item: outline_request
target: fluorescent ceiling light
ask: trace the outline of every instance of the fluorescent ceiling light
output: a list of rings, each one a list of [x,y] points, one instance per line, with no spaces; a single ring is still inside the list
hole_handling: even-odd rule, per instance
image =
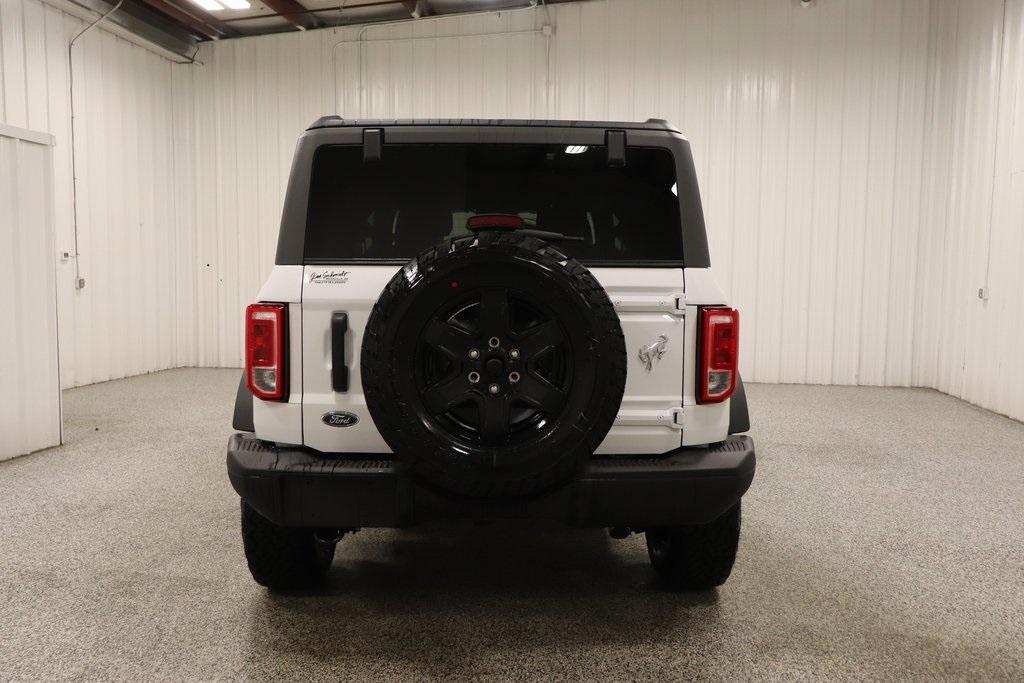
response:
[[[228,8],[234,10],[242,10],[250,8],[250,2],[247,0],[216,0]]]
[[[219,11],[224,9],[224,6],[216,0],[192,0],[193,3],[208,11]]]
[[[587,146],[575,145],[570,145],[565,148],[565,154],[580,154],[586,152],[588,148]]]

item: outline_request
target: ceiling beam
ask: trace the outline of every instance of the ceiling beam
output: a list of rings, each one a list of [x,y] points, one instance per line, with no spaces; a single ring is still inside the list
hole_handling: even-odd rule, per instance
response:
[[[238,17],[233,17],[221,19],[222,22],[231,24],[270,18],[285,17],[284,13],[274,11],[273,13],[254,14]],[[345,6],[344,9],[358,10],[383,6],[398,5],[404,4],[407,0],[376,0],[356,5]],[[342,16],[334,7],[324,9],[293,11],[287,14],[296,17],[302,14],[312,15],[316,12],[335,12],[335,16]],[[376,23],[393,21],[389,19],[371,19],[364,21],[357,21],[350,25],[371,25]],[[421,12],[426,12],[420,16],[425,16],[430,13],[426,3],[421,3],[420,8]],[[345,24],[326,24],[337,26]],[[452,16],[458,15],[457,11]]]
[[[295,0],[261,0],[264,4],[299,30],[303,30],[322,27],[322,23],[311,11],[306,9],[301,3]]]
[[[166,1],[179,9],[221,32],[224,37],[235,37],[243,35],[234,28],[226,24],[219,18],[206,10],[187,0],[168,0]]]
[[[141,0],[148,6],[175,21],[202,38],[215,39],[239,35],[236,30],[227,26],[198,7],[185,9],[173,3],[169,0]]]
[[[421,2],[418,0],[399,0],[409,14],[411,18],[420,18],[425,16],[429,16],[430,12],[426,2]]]

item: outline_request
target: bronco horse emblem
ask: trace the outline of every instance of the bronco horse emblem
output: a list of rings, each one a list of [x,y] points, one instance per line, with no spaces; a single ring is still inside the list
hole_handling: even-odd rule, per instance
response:
[[[638,352],[638,357],[647,372],[651,371],[655,362],[661,359],[666,352],[667,348],[668,338],[664,335],[659,335],[655,340],[645,345],[641,346]]]

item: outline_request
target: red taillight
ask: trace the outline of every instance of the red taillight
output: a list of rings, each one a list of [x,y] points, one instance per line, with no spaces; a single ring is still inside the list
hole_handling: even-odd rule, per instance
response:
[[[698,370],[698,399],[700,403],[709,403],[725,401],[735,389],[738,371],[738,348],[739,314],[737,310],[728,308],[700,308],[701,354]]]
[[[481,214],[469,218],[467,222],[467,228],[471,231],[490,229],[511,230],[522,229],[525,225],[524,219],[517,215],[513,214]]]
[[[248,389],[256,397],[264,400],[275,401],[287,400],[287,371],[285,365],[285,349],[287,328],[286,308],[284,304],[261,303],[249,305],[246,310],[246,376]]]

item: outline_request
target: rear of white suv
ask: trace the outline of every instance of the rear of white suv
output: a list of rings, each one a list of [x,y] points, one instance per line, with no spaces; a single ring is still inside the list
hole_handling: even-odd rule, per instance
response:
[[[437,517],[506,518],[539,517],[613,529],[614,535],[645,531],[653,565],[666,580],[682,587],[701,588],[721,584],[731,569],[739,534],[739,501],[754,476],[754,449],[748,436],[745,400],[737,371],[739,320],[711,279],[706,240],[689,144],[664,121],[638,124],[499,121],[349,122],[333,118],[320,120],[301,138],[292,171],[274,271],[246,314],[246,371],[236,405],[235,434],[229,443],[228,473],[243,502],[243,537],[254,578],[273,588],[310,583],[324,572],[343,533],[362,526],[398,527]]]

